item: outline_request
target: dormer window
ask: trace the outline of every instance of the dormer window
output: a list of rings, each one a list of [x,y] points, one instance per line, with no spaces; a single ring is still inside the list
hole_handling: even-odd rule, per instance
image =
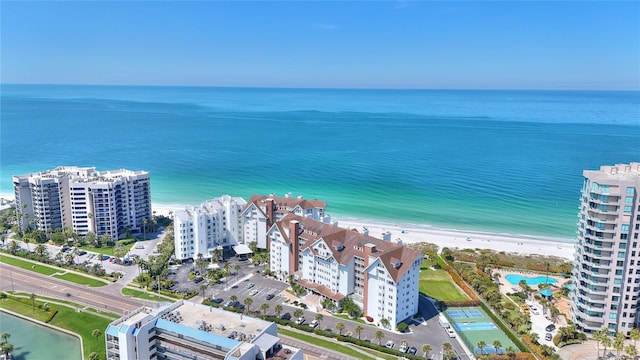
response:
[[[335,249],[338,251],[342,251],[344,248],[344,244],[340,243],[336,245],[335,244]]]
[[[393,263],[393,267],[396,269],[400,268],[400,267],[402,264],[403,263],[399,260],[397,260]]]

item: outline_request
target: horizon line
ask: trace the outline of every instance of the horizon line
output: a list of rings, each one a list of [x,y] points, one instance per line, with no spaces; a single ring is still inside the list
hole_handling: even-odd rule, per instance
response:
[[[471,87],[467,88],[409,87],[333,87],[293,86],[259,86],[255,85],[251,86],[221,85],[190,85],[182,84],[178,85],[158,84],[103,84],[81,83],[8,83],[0,82],[0,86],[10,85],[27,86],[79,86],[128,87],[172,87],[195,88],[220,88],[243,89],[288,89],[311,90],[357,90],[362,91],[370,90],[374,91],[385,90],[410,91],[560,91],[573,91],[596,92],[600,91],[623,92],[640,92],[640,86],[636,89],[587,89],[565,88],[561,89],[553,88],[479,88]]]

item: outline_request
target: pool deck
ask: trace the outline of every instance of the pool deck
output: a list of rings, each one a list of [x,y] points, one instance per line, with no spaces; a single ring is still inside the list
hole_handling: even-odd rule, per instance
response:
[[[499,283],[499,289],[502,294],[512,293],[520,289],[519,285],[512,285],[505,279],[506,275],[513,274],[521,275],[523,276],[530,277],[547,276],[543,273],[533,272],[526,272],[510,270],[500,269],[496,269],[492,271],[493,274],[497,273],[500,274]],[[560,288],[566,284],[571,279],[566,279],[560,276],[554,275],[549,275],[549,279],[555,279],[557,282],[551,286],[550,290],[554,291]],[[538,287],[536,286],[530,286],[537,291]]]

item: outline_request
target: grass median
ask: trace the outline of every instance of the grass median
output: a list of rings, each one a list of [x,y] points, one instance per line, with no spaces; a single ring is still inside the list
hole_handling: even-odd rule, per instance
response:
[[[364,360],[375,360],[375,359],[351,348],[345,345],[337,344],[335,339],[329,340],[322,339],[314,336],[310,334],[309,335],[305,334],[279,327],[278,330],[280,334],[288,336],[311,344],[324,348],[328,349]]]
[[[0,262],[17,267],[27,270],[35,272],[40,274],[49,276],[55,273],[66,271],[63,269],[46,265],[23,260],[18,258],[7,256],[3,254],[0,254]]]
[[[57,278],[58,278],[78,284],[83,285],[87,285],[90,287],[98,287],[107,285],[108,283],[104,281],[98,279],[92,278],[77,274],[73,273],[68,273],[60,275],[52,275]]]
[[[121,291],[123,295],[130,296],[141,299],[155,301],[176,301],[176,299],[171,298],[160,295],[139,290],[125,287]]]

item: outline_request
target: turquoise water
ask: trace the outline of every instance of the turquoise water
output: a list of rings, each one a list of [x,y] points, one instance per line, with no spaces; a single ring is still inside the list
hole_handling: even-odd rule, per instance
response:
[[[583,169],[595,169],[602,165],[640,160],[640,97],[638,92],[530,91],[340,90],[175,87],[68,86],[2,85],[0,164],[0,193],[12,193],[11,175],[43,170],[60,165],[96,166],[100,169],[124,168],[149,170],[152,177],[152,202],[164,204],[195,204],[224,193],[247,198],[253,194],[288,193],[326,200],[333,216],[386,221],[396,223],[555,237],[571,240],[575,233],[576,216]]]
[[[518,285],[521,280],[525,280],[528,286],[536,286],[544,283],[553,284],[557,282],[557,280],[552,278],[548,278],[545,276],[532,277],[528,277],[516,274],[510,274],[505,276],[505,279],[512,285]]]
[[[80,342],[77,338],[14,316],[0,312],[0,332],[7,332],[11,334],[8,342],[14,345],[13,360],[46,360],[51,359],[82,360],[82,355]]]

